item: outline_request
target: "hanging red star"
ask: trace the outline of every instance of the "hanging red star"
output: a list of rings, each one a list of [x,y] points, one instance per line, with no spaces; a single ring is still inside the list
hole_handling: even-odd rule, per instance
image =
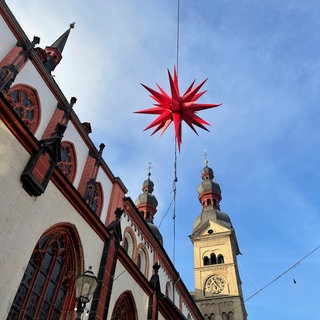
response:
[[[151,93],[150,97],[156,101],[155,105],[156,107],[138,111],[135,113],[156,114],[160,115],[143,130],[147,130],[153,127],[156,127],[152,134],[152,135],[161,129],[162,129],[160,136],[161,136],[170,124],[172,121],[174,124],[175,135],[179,151],[182,137],[182,121],[185,121],[193,131],[197,134],[194,125],[199,127],[207,131],[210,131],[203,125],[210,125],[209,123],[196,115],[197,111],[219,106],[220,104],[200,104],[195,102],[207,91],[198,92],[203,85],[207,80],[202,81],[198,86],[194,87],[195,79],[191,84],[184,94],[180,97],[176,68],[174,68],[174,77],[171,76],[169,69],[168,71],[171,93],[171,98],[157,83],[157,86],[160,92],[152,89],[142,84],[143,87]]]

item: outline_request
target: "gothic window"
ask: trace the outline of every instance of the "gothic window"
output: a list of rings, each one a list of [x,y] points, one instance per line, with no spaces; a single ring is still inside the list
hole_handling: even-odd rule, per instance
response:
[[[223,312],[222,315],[222,320],[228,320],[228,316],[227,313]]]
[[[211,253],[210,258],[210,264],[216,264],[217,263],[216,260],[216,255],[213,253]]]
[[[205,265],[209,265],[209,259],[206,255],[203,259],[204,266]]]
[[[7,99],[15,111],[24,123],[29,129],[33,133],[35,133],[40,121],[40,105],[38,96],[37,91],[33,88],[29,86],[25,85],[14,85],[9,91],[7,95]]]
[[[135,247],[135,243],[134,238],[131,233],[132,232],[127,231],[124,233],[123,246],[124,248],[127,253],[132,260],[133,258],[133,254]]]
[[[210,319],[211,320],[215,320],[215,315],[212,313],[211,312]]]
[[[103,200],[103,196],[102,187],[100,183],[95,181],[96,180],[92,179],[87,183],[87,185],[84,197],[86,202],[91,208],[96,215],[100,216],[102,208]]]
[[[137,266],[139,269],[140,271],[141,267],[141,255],[142,254],[138,253],[137,258]]]
[[[147,256],[145,252],[142,248],[139,248],[137,255],[137,266],[142,273],[146,276],[147,270]]]
[[[168,281],[166,284],[166,296],[172,300],[173,300],[173,292],[171,283]]]
[[[224,259],[223,255],[219,254],[217,258],[217,263],[220,264],[224,263]]]
[[[135,303],[132,294],[128,291],[124,293],[118,298],[112,313],[111,320],[137,320],[137,313]]]
[[[8,319],[26,320],[39,319],[57,319],[65,318],[67,313],[71,313],[74,306],[74,285],[76,269],[76,256],[74,250],[79,244],[74,243],[67,228],[61,227],[53,231],[47,233],[41,237],[34,250],[27,266],[21,282],[9,312]]]
[[[123,247],[126,253],[128,253],[129,243],[128,244],[128,239],[126,238],[124,238]]]
[[[229,316],[228,320],[234,320],[234,317],[233,312],[229,312]]]
[[[74,148],[72,143],[64,141],[63,141],[61,145],[61,160],[58,164],[58,167],[67,178],[70,182],[73,182],[75,176],[76,168],[76,160]]]

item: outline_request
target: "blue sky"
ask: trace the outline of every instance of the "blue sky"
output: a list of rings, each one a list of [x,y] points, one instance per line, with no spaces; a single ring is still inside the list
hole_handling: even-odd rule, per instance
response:
[[[245,300],[277,277],[320,244],[319,226],[320,138],[319,126],[320,84],[320,4],[318,0],[238,0],[204,0],[192,1],[180,0],[179,83],[183,92],[195,78],[197,83],[208,77],[204,89],[209,91],[199,100],[204,103],[224,103],[221,107],[203,111],[198,114],[211,124],[210,133],[199,129],[198,137],[187,126],[183,127],[181,151],[177,160],[177,203],[175,264],[188,288],[193,291],[193,249],[188,236],[192,230],[193,219],[202,211],[197,196],[197,188],[201,181],[200,173],[204,163],[204,148],[208,153],[209,165],[215,170],[215,180],[221,184],[222,196],[221,209],[231,216],[242,254],[238,259]],[[142,131],[154,118],[150,115],[137,115],[134,111],[151,107],[153,102],[140,82],[155,89],[155,82],[168,91],[167,67],[172,70],[177,61],[176,48],[177,1],[117,0],[88,2],[80,1],[41,1],[29,0],[27,7],[24,1],[18,0],[8,4],[29,37],[40,36],[42,47],[52,44],[66,29],[71,22],[77,22],[63,53],[64,58],[55,71],[55,79],[67,97],[76,96],[78,100],[75,109],[81,120],[91,122],[93,130],[91,136],[97,147],[102,141],[107,145],[103,156],[116,176],[120,176],[129,190],[128,195],[135,200],[140,192],[142,182],[147,176],[148,163],[152,162],[152,178],[159,203],[155,223],[159,224],[168,208],[172,198],[174,151],[174,137],[172,125],[161,138]],[[249,319],[270,320],[290,320],[320,319],[318,290],[320,286],[320,249],[245,303]],[[173,227],[171,207],[160,227],[168,254],[172,257]]]

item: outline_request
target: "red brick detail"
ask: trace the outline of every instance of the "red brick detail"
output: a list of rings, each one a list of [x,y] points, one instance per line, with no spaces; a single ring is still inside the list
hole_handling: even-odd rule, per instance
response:
[[[125,205],[123,200],[125,195],[125,192],[118,180],[116,179],[113,183],[113,185],[109,204],[106,218],[105,225],[109,225],[114,219],[114,213],[117,208],[121,208]]]
[[[50,161],[51,159],[48,153],[43,153],[45,154],[41,154],[35,166],[32,171],[32,174],[37,181],[38,181],[41,185],[50,167]]]
[[[116,246],[117,246],[116,239],[112,238],[109,245],[107,258],[105,266],[101,266],[104,270],[99,299],[99,301],[96,312],[96,319],[103,319],[105,308],[106,303],[110,298],[113,282],[113,274],[112,269],[117,255],[117,251]]]
[[[78,188],[79,193],[80,193],[83,197],[86,189],[86,186],[88,182],[92,176],[93,168],[94,170],[95,160],[96,162],[95,158],[94,158],[89,155],[88,155],[84,169],[82,173],[82,178],[81,176],[80,182]]]
[[[14,46],[9,52],[0,62],[0,68],[2,67],[13,63],[14,59],[16,59],[19,54],[22,50],[22,47]],[[20,72],[25,65],[28,60],[27,60],[19,67],[18,72]],[[18,63],[21,59],[21,58],[17,60]]]
[[[55,130],[56,126],[61,120],[64,114],[64,111],[59,109],[56,109],[43,134],[42,139],[46,139],[50,137]]]

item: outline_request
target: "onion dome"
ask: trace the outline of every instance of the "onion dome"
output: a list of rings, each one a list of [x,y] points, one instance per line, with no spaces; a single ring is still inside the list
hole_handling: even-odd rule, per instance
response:
[[[198,198],[202,206],[202,211],[200,215],[195,219],[193,226],[193,233],[194,233],[207,223],[209,220],[217,222],[226,227],[230,229],[232,228],[231,220],[228,215],[220,210],[220,202],[222,198],[221,193],[220,185],[214,181],[214,173],[212,169],[208,166],[208,162],[206,159],[205,166],[201,172],[202,181],[198,188]]]
[[[149,168],[148,179],[143,182],[142,187],[142,193],[138,197],[135,203],[138,209],[150,228],[155,237],[158,239],[161,244],[163,244],[163,239],[161,234],[157,227],[153,222],[154,216],[157,211],[158,202],[156,198],[152,193],[154,189],[154,185],[150,178],[151,175],[150,170],[150,166]]]

